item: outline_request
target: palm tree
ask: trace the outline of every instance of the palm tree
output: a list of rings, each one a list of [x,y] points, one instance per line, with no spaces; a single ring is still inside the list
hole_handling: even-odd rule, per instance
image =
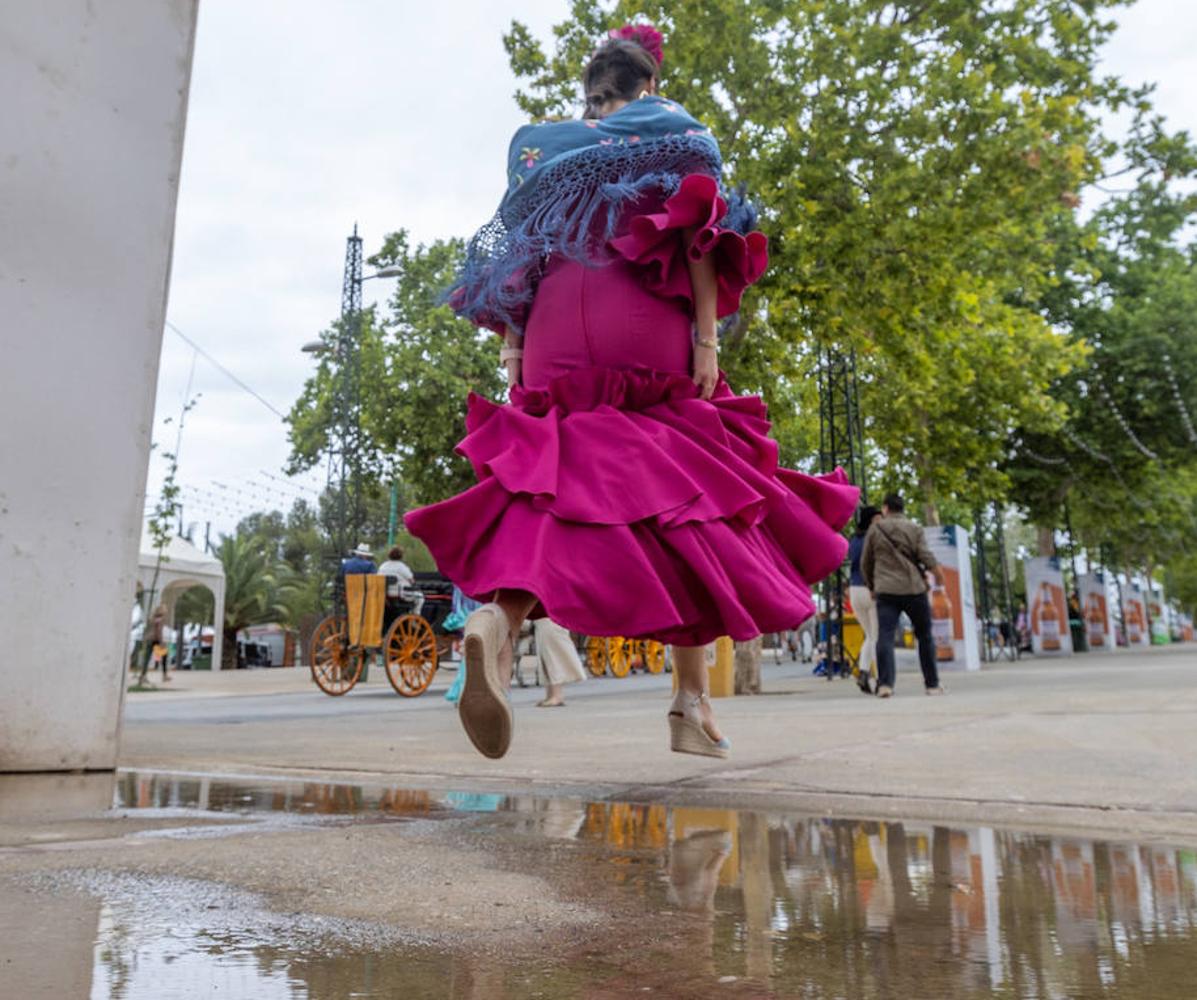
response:
[[[235,535],[223,535],[215,551],[224,568],[225,584],[224,632],[221,658],[225,664],[236,664],[237,633],[248,626],[276,621],[281,617],[277,599],[280,573],[280,568],[275,558],[256,535],[238,531]]]
[[[298,630],[301,650],[308,651],[311,634],[322,617],[326,614],[331,594],[330,582],[323,573],[297,571],[284,562],[277,577],[276,608],[279,613],[279,620]]]

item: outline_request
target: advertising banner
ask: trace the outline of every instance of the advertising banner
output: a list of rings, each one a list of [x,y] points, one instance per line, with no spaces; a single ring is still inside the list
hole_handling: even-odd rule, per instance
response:
[[[1147,599],[1148,607],[1148,617],[1150,625],[1150,642],[1157,645],[1170,643],[1171,639],[1170,621],[1168,616],[1167,607],[1164,601],[1162,589],[1154,588],[1149,591]]]
[[[925,527],[924,532],[929,549],[944,570],[945,586],[934,585],[929,595],[936,654],[940,667],[973,670],[980,670],[979,640],[968,534],[960,525]]]
[[[1150,646],[1150,640],[1147,625],[1147,610],[1146,597],[1143,589],[1138,583],[1132,582],[1125,588],[1123,601],[1124,609],[1124,628],[1128,645],[1130,648]]]
[[[1025,574],[1029,608],[1033,653],[1037,655],[1067,655],[1073,652],[1061,570],[1056,557],[1035,557],[1025,561]]]
[[[1186,612],[1179,615],[1179,630],[1182,642],[1190,642],[1194,641],[1194,625],[1192,616]]]
[[[1095,652],[1113,652],[1116,648],[1107,573],[1098,571],[1079,575],[1078,588],[1082,617],[1090,651]]]

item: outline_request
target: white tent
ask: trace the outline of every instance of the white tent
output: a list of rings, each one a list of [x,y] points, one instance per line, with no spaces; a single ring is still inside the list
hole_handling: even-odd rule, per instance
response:
[[[183,538],[174,537],[163,551],[155,592],[154,604],[164,604],[168,614],[168,622],[173,620],[174,605],[180,595],[193,586],[204,586],[214,595],[214,630],[212,660],[212,670],[221,670],[225,589],[225,577],[222,564],[213,556],[203,553]],[[158,563],[158,553],[148,538],[143,538],[139,558],[138,579],[147,592],[154,580],[155,568]]]

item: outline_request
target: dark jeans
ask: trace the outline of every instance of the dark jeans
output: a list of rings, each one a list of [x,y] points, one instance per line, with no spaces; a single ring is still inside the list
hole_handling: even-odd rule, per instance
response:
[[[911,621],[917,641],[920,664],[926,687],[933,688],[939,685],[935,648],[931,628],[931,618],[929,601],[926,593],[905,595],[889,594],[877,594],[877,606],[879,633],[877,649],[878,687],[884,685],[893,688],[895,683],[895,661],[894,646],[896,627],[901,613],[905,612]]]

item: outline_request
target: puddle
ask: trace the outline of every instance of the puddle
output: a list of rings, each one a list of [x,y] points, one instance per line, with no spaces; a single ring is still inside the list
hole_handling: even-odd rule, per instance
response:
[[[44,919],[92,929],[75,964],[90,987],[76,994],[96,1000],[209,996],[258,998],[443,997],[451,998],[790,997],[865,1000],[1002,997],[1185,1000],[1197,994],[1197,850],[989,829],[818,818],[802,815],[281,781],[242,781],[161,774],[118,775],[114,806],[131,814],[163,810],[234,813],[269,824],[268,814],[310,815],[347,829],[394,820],[394,864],[402,866],[405,830],[427,827],[444,832],[445,853],[483,846],[502,870],[534,863],[557,893],[615,916],[615,928],[584,928],[514,958],[503,950],[435,948],[384,924],[282,911],[254,895],[187,878],[74,869],[23,883],[28,912],[62,904],[66,890],[89,906]],[[71,948],[55,933],[55,946],[66,968]],[[517,918],[496,901],[495,924]]]

